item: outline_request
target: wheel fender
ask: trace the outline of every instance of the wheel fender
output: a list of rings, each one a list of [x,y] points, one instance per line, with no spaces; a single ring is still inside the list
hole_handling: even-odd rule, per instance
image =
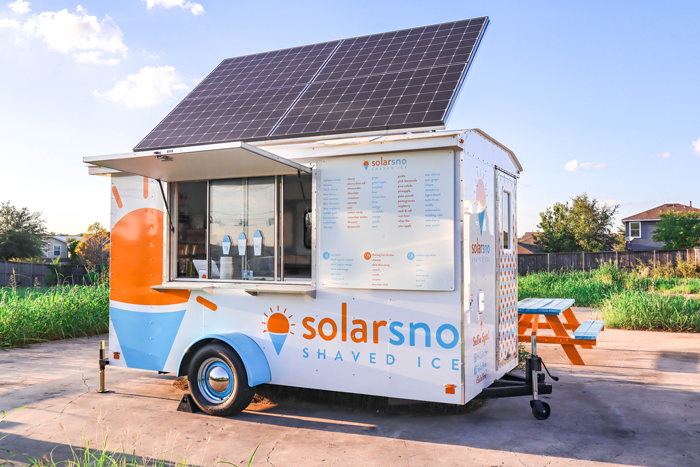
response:
[[[249,386],[253,387],[271,381],[271,374],[269,364],[263,352],[256,342],[245,334],[234,332],[228,333],[214,334],[201,337],[191,343],[181,358],[178,368],[182,367],[183,360],[194,345],[204,340],[219,340],[227,344],[237,352],[243,362],[246,370]]]

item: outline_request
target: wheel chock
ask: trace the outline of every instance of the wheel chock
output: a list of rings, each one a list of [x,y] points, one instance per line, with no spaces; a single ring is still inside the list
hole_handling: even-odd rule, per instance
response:
[[[184,394],[178,406],[177,411],[181,412],[192,413],[196,413],[201,411],[201,409],[194,400],[190,394]]]

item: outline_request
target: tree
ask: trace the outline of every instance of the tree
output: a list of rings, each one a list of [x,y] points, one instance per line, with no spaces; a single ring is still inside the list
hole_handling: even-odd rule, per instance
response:
[[[537,225],[541,232],[535,236],[535,244],[544,252],[592,251],[603,251],[612,249],[616,239],[611,235],[614,216],[620,205],[610,206],[598,202],[595,198],[590,198],[586,192],[571,199],[572,203],[557,203],[540,214],[541,222]]]
[[[67,249],[69,258],[72,264],[78,264],[78,259],[77,249],[80,244],[80,240],[75,238],[67,238],[68,244]]]
[[[626,248],[626,238],[627,234],[625,225],[624,223],[620,226],[615,234],[614,249],[618,251],[624,251]]]
[[[689,249],[700,245],[700,214],[696,212],[677,212],[669,211],[660,213],[660,220],[656,225],[652,238],[656,242],[660,242],[664,243],[663,249]]]
[[[108,262],[110,254],[110,242],[109,233],[100,223],[96,222],[88,227],[88,231],[79,244],[75,251],[77,255],[79,263],[84,265],[93,266],[104,264]]]
[[[26,207],[19,209],[15,207],[8,202],[4,203],[0,203],[0,258],[6,259],[15,258],[30,258],[44,255],[44,245],[41,238],[46,234],[45,222],[42,218],[40,212],[31,213]]]

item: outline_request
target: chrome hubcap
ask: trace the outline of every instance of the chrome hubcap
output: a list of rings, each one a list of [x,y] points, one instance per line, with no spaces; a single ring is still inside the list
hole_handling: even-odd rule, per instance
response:
[[[209,358],[200,367],[198,374],[198,386],[202,394],[210,403],[217,404],[223,403],[231,397],[235,381],[232,371],[224,361],[218,358]]]

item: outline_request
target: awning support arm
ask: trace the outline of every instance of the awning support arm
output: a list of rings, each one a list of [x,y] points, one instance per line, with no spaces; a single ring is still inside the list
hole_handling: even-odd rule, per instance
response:
[[[301,177],[301,173],[300,170],[297,170],[300,186],[303,200],[305,207],[307,213],[310,212],[305,195],[304,189]]]
[[[158,180],[159,186],[166,210],[171,231],[171,234],[175,232],[174,228],[170,214],[168,205],[162,184],[161,180],[159,178]]]

